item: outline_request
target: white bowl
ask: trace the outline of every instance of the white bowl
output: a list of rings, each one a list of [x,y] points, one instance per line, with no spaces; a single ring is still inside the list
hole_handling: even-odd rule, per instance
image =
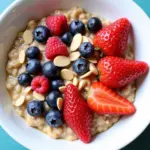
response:
[[[19,0],[14,2],[11,6],[7,8],[5,12],[1,15],[0,20],[0,34],[1,32],[0,41],[0,84],[1,82],[0,90],[0,94],[1,98],[0,103],[0,122],[1,126],[5,129],[7,133],[17,141],[26,147],[30,149],[39,150],[43,149],[46,150],[52,149],[71,150],[80,149],[89,150],[93,149],[110,150],[115,150],[119,149],[123,147],[132,141],[146,128],[150,121],[150,102],[149,98],[150,80],[150,75],[149,73],[138,89],[136,96],[135,104],[137,111],[133,116],[127,117],[123,117],[120,121],[107,131],[97,136],[94,141],[89,144],[84,144],[80,141],[71,142],[62,140],[55,140],[50,138],[46,135],[37,130],[26,125],[23,119],[18,116],[14,110],[11,104],[10,99],[6,90],[5,85],[5,66],[7,59],[7,53],[11,47],[17,33],[19,31],[24,28],[26,24],[29,19],[38,19],[54,10],[58,8],[69,8],[73,6],[79,6],[84,8],[91,13],[95,13],[102,16],[107,18],[113,21],[114,20],[121,17],[127,17],[131,21],[134,31],[134,41],[135,53],[136,59],[145,61],[150,65],[150,40],[150,23],[149,19],[146,15],[133,1],[129,0]]]

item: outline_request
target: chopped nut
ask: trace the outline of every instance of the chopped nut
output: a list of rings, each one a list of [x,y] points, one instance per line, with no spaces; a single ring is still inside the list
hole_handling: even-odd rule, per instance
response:
[[[55,57],[54,61],[54,65],[60,67],[65,67],[69,65],[71,63],[69,58],[65,56],[59,56]]]
[[[89,86],[91,84],[89,79],[82,79],[79,83],[78,89],[81,90],[86,86]]]
[[[22,65],[25,61],[25,51],[23,50],[21,50],[19,54],[19,61]]]
[[[31,44],[33,40],[33,35],[31,30],[26,30],[23,34],[23,38],[26,44]]]
[[[33,87],[29,86],[24,89],[24,93],[27,94],[33,89],[31,88]]]
[[[35,20],[31,20],[30,22],[29,20],[28,27],[30,29],[34,29],[37,25],[36,21]]]
[[[44,95],[38,93],[34,91],[33,93],[33,97],[37,99],[37,100],[44,101],[45,99]]]
[[[76,34],[73,38],[70,48],[70,51],[76,51],[79,47],[82,41],[82,36],[79,32],[78,34]]]
[[[75,61],[76,60],[80,57],[80,53],[78,52],[74,52],[70,53],[70,56],[69,57],[71,61]]]
[[[81,76],[79,77],[82,79],[90,76],[92,73],[93,72],[89,71],[88,72],[84,74]]]
[[[74,77],[73,80],[73,85],[77,86],[79,82],[78,78],[76,77]]]
[[[90,63],[89,68],[90,70],[94,75],[98,75],[98,71],[94,64]]]
[[[17,107],[21,106],[21,104],[22,106],[25,100],[25,96],[23,95],[22,95],[16,100],[18,101],[15,101],[14,105]]]
[[[59,86],[59,91],[63,93],[65,89],[65,86],[61,86],[60,88]]]
[[[57,108],[60,110],[62,110],[63,104],[63,100],[60,96],[57,100]]]
[[[73,71],[67,69],[63,69],[62,71],[61,69],[61,77],[65,80],[69,80],[69,81],[73,79],[74,75]]]

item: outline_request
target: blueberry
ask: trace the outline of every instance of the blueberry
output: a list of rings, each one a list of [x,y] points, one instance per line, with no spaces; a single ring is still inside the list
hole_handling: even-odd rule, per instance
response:
[[[37,100],[34,100],[30,101],[27,105],[27,112],[30,114],[28,115],[35,116],[41,116],[44,112],[44,107],[43,102]]]
[[[62,113],[60,111],[52,109],[52,110],[49,111],[46,116],[46,121],[48,125],[54,128],[56,128],[62,125],[63,123],[62,117]]]
[[[18,76],[18,81],[21,86],[29,86],[32,80],[32,77],[27,73],[23,73]]]
[[[57,108],[57,100],[60,96],[61,98],[61,93],[60,92],[55,90],[56,91],[52,91],[47,95],[46,100],[47,104],[52,108]]]
[[[100,19],[96,17],[93,17],[89,19],[87,25],[87,27],[89,31],[94,33],[100,30],[101,28],[102,30],[102,23]]]
[[[61,38],[62,42],[69,46],[71,44],[73,37],[71,33],[67,32],[68,33],[63,34]]]
[[[35,59],[32,59],[28,61],[26,65],[26,71],[30,74],[34,75],[38,74],[41,70],[41,66],[40,61],[39,61]]]
[[[33,32],[34,39],[38,42],[42,43],[46,43],[47,39],[51,36],[50,32],[48,28],[44,26],[38,26],[38,28],[37,26]]]
[[[86,59],[80,58],[74,62],[72,66],[74,71],[78,74],[81,75],[86,73],[87,71],[88,73],[89,67],[89,63]]]
[[[80,53],[82,57],[86,57],[86,58],[92,55],[94,51],[94,46],[89,42],[85,42],[81,44],[79,48]]]
[[[74,20],[76,21],[72,21],[69,27],[70,32],[74,35],[78,33],[84,34],[85,32],[85,26],[83,22],[79,20]]]
[[[26,54],[27,58],[32,59],[34,59],[39,58],[40,54],[40,52],[39,48],[38,48],[34,46],[31,46],[33,47],[29,47],[26,51]]]
[[[52,80],[51,83],[51,88],[54,90],[58,90],[59,88],[60,87],[64,85],[63,80],[59,79],[54,79],[56,80]]]
[[[43,65],[42,70],[44,76],[48,78],[57,78],[60,74],[60,68],[54,65],[55,64],[51,61],[47,62]]]

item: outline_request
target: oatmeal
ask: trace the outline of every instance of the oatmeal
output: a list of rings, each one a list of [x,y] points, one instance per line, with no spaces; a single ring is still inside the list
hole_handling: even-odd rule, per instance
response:
[[[97,65],[98,61],[103,55],[99,50],[95,49],[92,56],[86,57],[86,54],[82,54],[78,50],[81,44],[87,42],[93,44],[93,38],[94,34],[92,33],[86,28],[84,34],[78,33],[74,35],[72,40],[68,43],[69,54],[61,55],[61,52],[57,57],[51,56],[45,57],[46,44],[42,41],[41,37],[46,35],[38,36],[36,40],[34,37],[36,33],[32,34],[36,27],[36,29],[40,32],[42,30],[49,36],[57,31],[48,32],[46,27],[46,19],[45,17],[38,21],[32,20],[28,22],[27,27],[24,32],[19,32],[17,37],[12,48],[8,54],[8,60],[6,70],[7,74],[6,81],[6,86],[11,98],[12,102],[17,113],[31,126],[36,128],[40,130],[48,135],[53,138],[60,138],[73,141],[78,139],[76,135],[69,126],[59,120],[59,122],[61,125],[56,128],[48,124],[45,120],[44,115],[38,116],[33,116],[29,115],[30,110],[27,111],[27,104],[33,100],[36,100],[43,103],[43,107],[37,102],[38,108],[39,106],[42,112],[44,108],[47,113],[51,110],[50,106],[62,110],[63,106],[63,98],[60,94],[60,92],[64,94],[65,86],[71,83],[77,87],[83,97],[87,100],[87,92],[90,88],[93,81],[98,81],[98,74]],[[36,75],[40,75],[41,65],[44,65],[44,72],[48,67],[52,67],[52,63],[51,65],[48,58],[53,59],[54,65],[61,69],[61,70],[58,74],[57,68],[53,70],[55,71],[54,76],[59,76],[59,73],[64,83],[59,82],[60,86],[58,91],[53,94],[47,96],[46,93],[49,92],[49,87],[46,89],[39,89],[40,92],[36,91],[35,83],[31,85],[31,80],[37,82],[37,80],[43,81],[45,85],[49,84],[48,79],[44,79],[50,74],[44,73],[45,77],[36,80],[34,76]],[[108,115],[110,114],[100,115],[94,113],[92,124],[92,136],[93,136],[101,132],[105,131],[114,124],[120,119],[120,115]],[[89,13],[80,8],[76,7],[69,10],[57,10],[51,15],[58,15],[62,14],[66,16],[68,25],[75,20],[81,20],[86,26],[88,22],[88,18],[95,17],[95,15]],[[133,82],[124,87],[120,90],[116,89],[117,93],[129,100],[130,102],[134,102],[135,94],[136,89],[135,82]],[[81,58],[83,64],[88,62],[88,66],[85,65],[86,68],[84,73],[79,71],[81,70],[74,71],[75,63],[73,67],[72,65],[73,63]],[[134,54],[130,44],[125,54],[125,58],[134,59]],[[26,84],[22,83],[22,87],[18,82],[18,77],[20,74],[28,72],[31,76],[25,73],[20,80],[22,80],[22,78],[26,78],[27,80]],[[103,27],[107,26],[112,23],[106,19],[100,18],[102,22]],[[57,97],[57,105],[49,101],[50,97]],[[50,84],[55,90],[56,83],[54,82]],[[37,48],[31,49],[27,54],[27,49],[33,47],[33,46]],[[82,58],[85,55],[86,60]],[[37,25],[38,27],[42,26],[42,29],[40,27],[38,30]],[[29,61],[26,56],[30,57]],[[35,58],[39,58],[38,62]],[[36,66],[33,70],[32,66]],[[66,36],[72,36],[71,34]],[[49,75],[53,78],[53,75]]]

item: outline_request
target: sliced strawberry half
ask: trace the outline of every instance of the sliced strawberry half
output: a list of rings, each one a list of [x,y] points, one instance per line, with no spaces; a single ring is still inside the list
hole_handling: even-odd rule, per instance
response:
[[[133,104],[126,99],[116,93],[112,90],[107,87],[101,83],[99,82],[94,82],[91,86],[91,87],[88,93],[88,104],[91,109],[95,112],[99,114],[111,114],[126,115],[135,113],[136,110]]]

